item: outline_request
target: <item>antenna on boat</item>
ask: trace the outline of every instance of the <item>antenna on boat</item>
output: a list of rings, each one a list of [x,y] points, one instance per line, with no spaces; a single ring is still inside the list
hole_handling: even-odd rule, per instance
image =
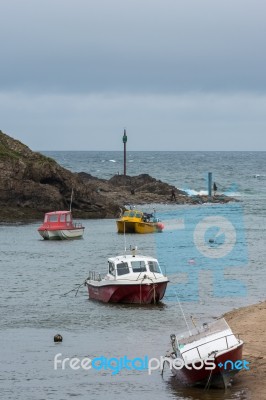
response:
[[[197,326],[193,316],[191,315],[190,317],[193,324],[196,329],[197,327]]]
[[[71,194],[70,205],[70,211],[72,211],[72,207],[73,195],[73,186],[72,188]]]
[[[186,318],[182,307],[176,292],[175,293],[176,297],[180,308],[184,319],[188,330],[190,337],[192,334],[191,332]]]
[[[126,255],[126,246],[127,248],[126,244],[126,240],[125,227],[125,220],[124,223],[124,250]]]

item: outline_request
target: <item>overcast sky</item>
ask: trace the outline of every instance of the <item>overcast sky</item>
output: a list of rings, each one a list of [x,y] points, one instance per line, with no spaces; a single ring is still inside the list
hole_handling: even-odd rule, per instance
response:
[[[26,144],[34,150],[122,150],[123,128],[127,128],[129,150],[266,150],[266,22],[266,0],[0,0],[0,27],[1,49],[0,74],[0,129],[4,132]]]

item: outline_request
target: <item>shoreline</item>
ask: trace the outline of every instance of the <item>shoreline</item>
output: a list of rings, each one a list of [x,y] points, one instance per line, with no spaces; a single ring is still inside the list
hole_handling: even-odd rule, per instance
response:
[[[243,390],[247,395],[247,400],[262,400],[266,399],[266,315],[266,301],[263,301],[257,304],[248,306],[230,311],[223,315],[234,333],[239,335],[244,342],[243,354],[243,358],[250,362],[250,370],[244,370],[239,372],[236,376],[233,383],[233,388],[236,389]]]
[[[73,218],[86,220],[93,219],[110,219],[119,218],[120,211],[126,209],[124,204],[136,204],[138,208],[147,207],[151,205],[184,206],[199,206],[207,204],[226,204],[240,202],[236,199],[222,194],[216,196],[200,195],[191,196],[187,195],[179,195],[176,200],[172,201],[171,198],[166,195],[160,195],[146,192],[137,194],[133,196],[125,190],[121,191],[120,187],[114,188],[113,186],[111,194],[108,190],[101,193],[101,198],[104,199],[104,204],[108,204],[111,200],[114,204],[113,210],[100,215],[96,212],[92,212],[88,213],[74,207],[72,208]],[[34,223],[38,221],[42,221],[45,213],[51,211],[59,210],[60,207],[55,207],[55,209],[36,209],[28,207],[20,207],[2,205],[0,200],[0,225],[10,225]],[[106,206],[95,203],[96,205],[104,210]],[[68,207],[63,207],[64,211]]]

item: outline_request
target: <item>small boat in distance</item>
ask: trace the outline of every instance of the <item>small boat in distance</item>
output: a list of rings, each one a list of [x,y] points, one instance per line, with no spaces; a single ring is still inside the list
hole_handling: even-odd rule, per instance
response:
[[[83,238],[84,228],[81,223],[73,223],[71,211],[52,211],[54,212],[49,212],[45,214],[44,221],[42,225],[38,229],[39,234],[44,238],[42,239],[50,240],[54,239],[54,240]]]
[[[169,367],[174,377],[180,382],[187,385],[204,385],[206,389],[212,386],[226,388],[231,385],[232,379],[235,375],[247,361],[242,360],[243,341],[236,337],[225,320],[221,318],[211,323],[205,323],[198,328],[177,336],[174,334],[170,335],[172,348],[167,354],[164,360]]]
[[[116,221],[118,233],[139,233],[143,234],[148,233],[162,232],[164,228],[164,224],[157,218],[156,218],[154,214],[150,214],[142,212],[138,210],[126,210],[123,214],[120,219]]]
[[[107,275],[102,276],[97,272],[91,270],[85,284],[88,288],[89,298],[107,303],[109,302],[114,303],[147,304],[158,303],[164,296],[168,281],[168,278],[164,276],[156,258],[140,255],[136,255],[134,248],[131,255],[125,255],[114,257],[108,259],[108,270]]]

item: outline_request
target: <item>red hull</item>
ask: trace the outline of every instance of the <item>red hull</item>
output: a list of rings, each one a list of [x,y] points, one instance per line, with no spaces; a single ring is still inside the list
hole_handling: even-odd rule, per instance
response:
[[[163,282],[163,283],[135,285],[112,285],[112,284],[99,287],[100,286],[94,286],[88,282],[88,291],[90,299],[98,300],[106,303],[110,302],[115,303],[144,304],[148,304],[155,303],[159,301],[163,298],[168,282]]]
[[[242,360],[243,342],[237,346],[224,352],[219,356],[219,352],[214,361],[216,365],[215,369],[211,371],[204,368],[197,370],[190,364],[191,370],[184,367],[180,370],[176,370],[172,371],[178,380],[179,379],[183,383],[189,385],[206,385],[207,382],[212,385],[216,386],[224,385],[226,380],[227,382],[239,371],[230,369],[229,367],[225,370],[223,366],[221,367],[217,366],[221,363],[224,365],[225,361],[231,360],[233,363],[238,360]],[[197,362],[195,365],[197,366]]]

